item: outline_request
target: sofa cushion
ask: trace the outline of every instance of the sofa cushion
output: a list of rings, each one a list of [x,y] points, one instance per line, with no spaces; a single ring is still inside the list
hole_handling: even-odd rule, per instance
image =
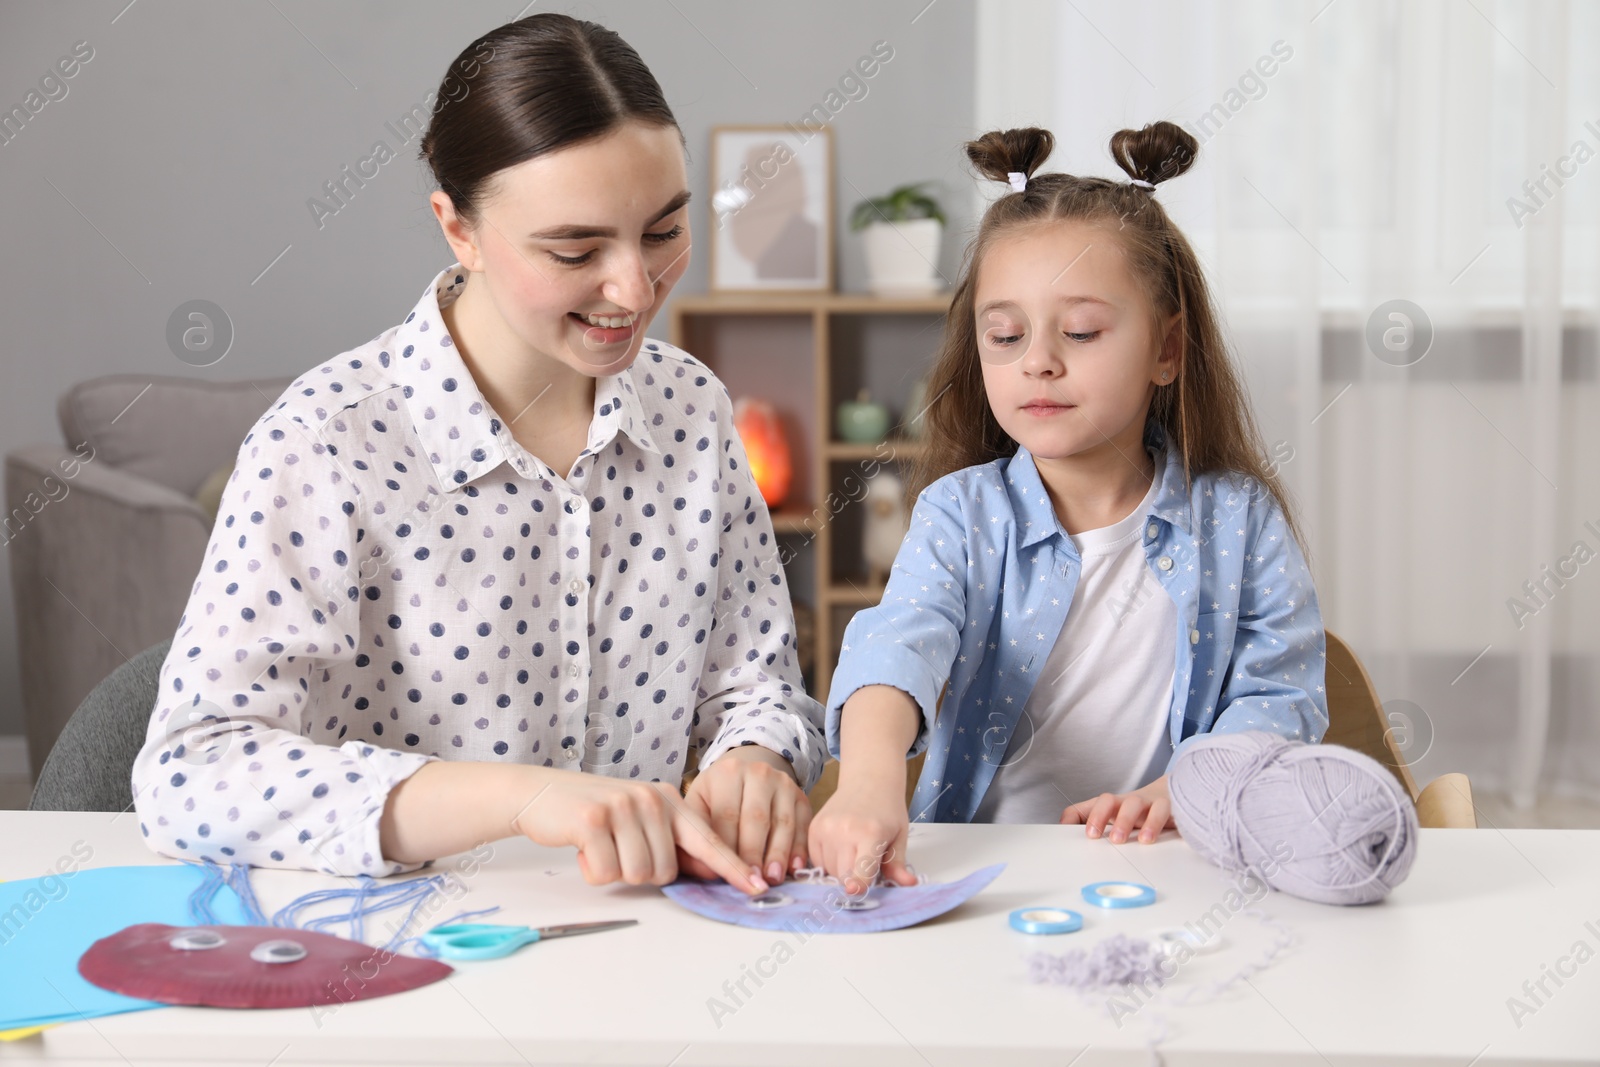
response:
[[[97,462],[158,482],[192,498],[221,460],[234,456],[248,429],[278,398],[293,379],[283,378],[228,382],[213,382],[172,376],[114,375],[87,380],[72,387],[59,399],[58,418],[69,449],[88,441]]]
[[[231,458],[228,462],[210,474],[195,495],[195,501],[206,515],[208,522],[214,523],[220,507],[220,500],[233,473],[235,466],[235,460]]]

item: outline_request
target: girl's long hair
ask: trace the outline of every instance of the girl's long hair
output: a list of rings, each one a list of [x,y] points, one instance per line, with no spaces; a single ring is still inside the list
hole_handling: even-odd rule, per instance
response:
[[[1154,326],[1177,314],[1182,354],[1175,381],[1157,387],[1146,416],[1162,426],[1169,447],[1179,450],[1187,487],[1198,473],[1230,471],[1246,476],[1251,492],[1264,490],[1275,499],[1303,553],[1310,555],[1282,484],[1270,463],[1242,379],[1229,353],[1200,264],[1190,244],[1148,189],[1128,182],[1058,173],[1034,174],[1053,151],[1053,134],[1038,127],[989,132],[965,145],[966,155],[981,175],[1004,183],[1013,171],[1027,175],[1026,189],[1002,196],[988,208],[967,251],[967,260],[948,312],[943,339],[928,380],[927,395],[933,399],[924,416],[926,450],[913,467],[907,487],[908,510],[925,487],[951,472],[1016,454],[1019,444],[1001,427],[988,402],[983,380],[974,303],[977,277],[987,250],[1001,237],[1040,223],[1068,220],[1101,225],[1119,241],[1130,270],[1149,298]],[[1129,177],[1154,186],[1188,170],[1199,146],[1187,130],[1165,121],[1135,130],[1120,130],[1110,140],[1111,155]]]

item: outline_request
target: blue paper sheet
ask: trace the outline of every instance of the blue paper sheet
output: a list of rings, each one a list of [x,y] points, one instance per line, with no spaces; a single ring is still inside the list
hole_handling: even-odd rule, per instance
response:
[[[75,1020],[164,1006],[160,1003],[123,996],[96,987],[78,975],[78,959],[94,942],[134,924],[152,922],[181,926],[194,925],[188,899],[206,878],[206,870],[195,865],[92,868],[34,879],[0,882],[0,1030]],[[218,924],[247,925],[250,921],[235,891],[222,885],[210,904]]]

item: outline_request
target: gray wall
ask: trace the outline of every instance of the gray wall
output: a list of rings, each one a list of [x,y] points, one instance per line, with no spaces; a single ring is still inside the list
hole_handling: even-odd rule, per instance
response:
[[[319,230],[305,203],[381,138],[397,146],[385,127],[436,87],[450,61],[476,36],[524,12],[522,3],[344,3],[157,0],[40,3],[0,0],[0,109],[10,110],[81,40],[94,55],[0,152],[0,313],[0,449],[59,439],[54,401],[73,382],[109,373],[188,375],[220,380],[291,374],[366,341],[404,316],[434,273],[452,261],[425,200],[432,187],[410,144]],[[965,0],[775,4],[706,0],[539,5],[608,24],[637,48],[664,87],[691,147],[690,175],[704,232],[708,130],[712,124],[792,122],[821,101],[848,68],[882,38],[895,56],[834,119],[840,289],[863,288],[862,257],[841,222],[859,193],[875,195],[904,180],[942,178],[952,225],[940,268],[952,280],[970,218],[970,183],[959,163],[959,143],[974,134],[974,2]],[[200,297],[225,309],[237,332],[231,352],[212,368],[196,369],[175,359],[164,340],[167,317],[179,304]],[[0,568],[0,735],[22,732],[9,562]],[[704,242],[676,292],[705,291]]]

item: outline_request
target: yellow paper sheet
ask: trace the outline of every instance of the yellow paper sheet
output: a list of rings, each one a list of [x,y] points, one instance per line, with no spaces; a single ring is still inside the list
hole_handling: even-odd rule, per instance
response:
[[[12,1041],[32,1036],[50,1028],[50,1026],[36,1026],[4,1031],[0,1031],[0,1041]]]

